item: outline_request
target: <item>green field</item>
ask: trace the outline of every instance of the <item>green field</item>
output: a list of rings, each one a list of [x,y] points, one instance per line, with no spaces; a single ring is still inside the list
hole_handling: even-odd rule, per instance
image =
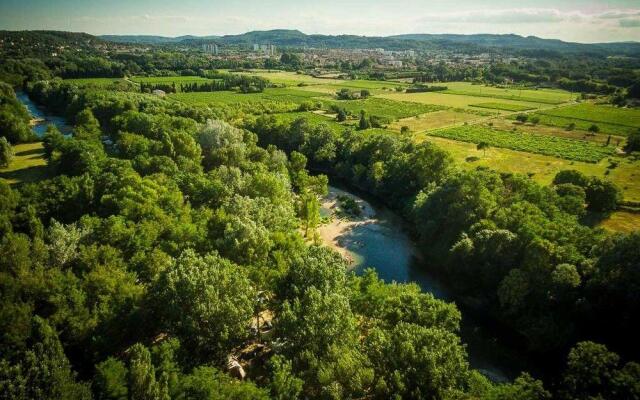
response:
[[[274,101],[298,105],[306,101],[314,100],[315,98],[323,96],[323,94],[314,92],[301,90],[290,88],[269,88],[260,93],[252,93],[246,94],[230,91],[204,92],[196,92],[169,94],[170,98],[189,104],[209,105],[220,104],[251,103],[258,103],[264,101]]]
[[[487,102],[487,98],[478,96],[446,94],[442,92],[401,93],[397,92],[393,93],[389,92],[376,95],[376,97],[383,98],[391,100],[413,102],[425,104],[439,105],[456,108],[464,108],[472,110],[478,110],[474,105]],[[510,100],[500,100],[501,104],[515,105],[534,109],[547,107],[551,106],[539,103],[535,103]],[[496,114],[505,112],[500,110],[495,110]]]
[[[345,123],[339,123],[333,118],[327,116],[321,115],[311,112],[292,112],[288,113],[281,113],[275,115],[276,119],[281,123],[288,124],[299,118],[304,118],[312,125],[317,125],[323,123],[329,126],[335,133],[339,133],[347,129],[352,129],[354,125],[350,125]]]
[[[437,111],[412,117],[401,119],[389,125],[389,129],[399,132],[404,125],[409,128],[411,132],[418,133],[433,129],[437,129],[475,120],[483,117],[482,116],[457,109],[445,109],[447,110]]]
[[[449,139],[475,143],[485,142],[492,146],[533,153],[553,156],[566,159],[595,163],[608,156],[614,154],[615,150],[613,146],[607,146],[597,145],[592,143],[552,136],[537,135],[525,133],[496,130],[480,126],[461,126],[430,132],[431,135]]]
[[[481,85],[477,85],[467,82],[450,82],[445,85],[449,88],[442,93],[483,97],[488,97],[498,99],[517,100],[521,101],[555,105],[574,100],[576,96],[568,92],[562,90],[544,89],[530,89],[514,87],[512,88],[503,88]]]
[[[46,178],[49,172],[46,161],[44,157],[44,151],[42,142],[19,144],[13,146],[15,155],[9,167],[7,168],[0,168],[0,179],[12,184],[26,182],[34,182]]]
[[[332,79],[316,78],[312,76],[304,74],[299,74],[295,72],[281,71],[276,70],[272,71],[266,70],[253,70],[255,71],[243,72],[238,72],[238,74],[257,76],[264,78],[275,84],[290,86],[296,86],[300,84],[309,85],[323,85],[343,82],[342,80],[336,79]]]
[[[488,109],[492,109],[506,111],[511,111],[515,112],[520,111],[525,111],[533,109],[532,107],[523,105],[515,104],[508,104],[502,103],[488,102],[486,103],[472,104],[469,106],[480,108]]]
[[[64,82],[75,84],[79,86],[87,86],[106,87],[110,86],[114,84],[122,84],[128,82],[123,78],[76,78],[72,79],[64,79]]]
[[[589,103],[581,104],[541,111],[537,113],[540,117],[541,123],[549,125],[565,127],[571,123],[575,124],[577,129],[587,130],[590,126],[594,124],[598,126],[602,132],[617,135],[625,136],[640,129],[640,110],[636,109],[630,109],[618,108],[606,105],[597,105]]]
[[[175,82],[177,84],[183,83],[202,82],[208,82],[212,80],[210,79],[198,76],[170,76],[148,77],[135,76],[130,78],[133,81],[137,83],[163,84],[170,84]]]
[[[366,114],[385,118],[391,121],[399,119],[418,115],[446,109],[446,107],[434,105],[423,104],[408,102],[395,101],[382,98],[371,97],[371,98],[360,100],[324,100],[323,103],[328,108],[333,105],[343,108],[349,113],[355,116],[359,115],[361,110],[365,110]]]

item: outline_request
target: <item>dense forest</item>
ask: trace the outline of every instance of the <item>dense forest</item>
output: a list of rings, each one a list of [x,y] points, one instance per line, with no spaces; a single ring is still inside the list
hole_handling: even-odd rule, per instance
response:
[[[269,115],[246,118],[242,124],[229,124],[244,110],[190,106],[131,90],[83,87],[54,78],[86,76],[117,77],[126,73],[205,68],[198,60],[161,52],[107,59],[91,54],[57,61],[31,54],[3,62],[0,74],[0,127],[3,155],[12,145],[34,141],[28,114],[14,94],[24,89],[32,100],[70,121],[74,133],[65,136],[52,125],[42,139],[51,176],[39,182],[0,187],[0,398],[13,399],[450,399],[540,400],[553,399],[640,399],[640,357],[635,320],[640,311],[640,233],[609,235],[580,223],[586,210],[608,211],[618,203],[620,191],[607,181],[569,170],[560,172],[548,187],[522,175],[498,173],[487,169],[463,170],[438,146],[383,132],[335,131],[325,124],[311,124],[305,117],[286,124]],[[318,220],[318,200],[327,190],[329,175],[376,197],[402,215],[440,275],[454,288],[462,303],[472,304],[520,335],[527,351],[547,358],[552,377],[538,377],[524,371],[513,382],[495,383],[470,367],[466,347],[460,338],[461,314],[457,306],[420,291],[416,284],[385,283],[371,270],[357,277],[337,252],[306,239],[302,228]],[[240,373],[239,360],[248,366]]]

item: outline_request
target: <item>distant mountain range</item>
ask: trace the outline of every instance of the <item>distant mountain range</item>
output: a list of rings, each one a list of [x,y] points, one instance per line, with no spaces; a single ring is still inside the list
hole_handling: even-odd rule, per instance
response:
[[[448,34],[410,34],[381,37],[374,37],[350,35],[308,35],[297,30],[279,30],[255,31],[237,35],[211,36],[185,36],[173,37],[138,35],[104,35],[99,38],[113,42],[158,45],[169,45],[173,44],[191,46],[212,42],[222,45],[231,45],[272,44],[283,47],[350,48],[382,48],[394,50],[419,49],[423,50],[436,49],[445,49],[452,46],[461,51],[478,51],[506,49],[529,51],[542,51],[572,53],[589,53],[605,55],[612,55],[616,54],[640,56],[640,42],[595,43],[591,44],[574,43],[553,39],[544,39],[532,36],[525,37],[512,34],[501,35],[491,34],[474,34],[470,35]]]

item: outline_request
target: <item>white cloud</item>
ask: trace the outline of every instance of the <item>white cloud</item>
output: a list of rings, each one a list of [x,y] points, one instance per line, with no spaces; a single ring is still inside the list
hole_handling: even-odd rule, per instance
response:
[[[381,18],[384,10],[364,9],[362,13],[344,13],[331,9],[313,9],[301,8],[287,10],[265,18],[250,14],[155,15],[151,13],[138,15],[74,17],[73,29],[98,34],[116,33],[121,34],[158,34],[172,36],[186,35],[237,34],[252,30],[263,30],[280,28],[301,30],[306,33],[333,34],[352,34],[374,36],[382,36],[406,33],[495,33],[500,34],[511,33],[584,42],[592,42],[626,40],[638,40],[640,36],[640,9],[606,10],[599,13],[551,8],[511,8],[456,11],[399,13]],[[50,25],[58,27],[61,21],[56,21]],[[59,27],[68,30],[67,26]]]
[[[626,18],[624,19],[620,19],[619,22],[620,27],[625,28],[640,28],[640,18]]]

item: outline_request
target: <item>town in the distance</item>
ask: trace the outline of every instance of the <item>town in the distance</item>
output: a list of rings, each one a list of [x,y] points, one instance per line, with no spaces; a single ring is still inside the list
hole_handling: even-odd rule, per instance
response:
[[[636,322],[640,308],[640,41],[582,43],[511,34],[410,34],[377,36],[306,34],[298,30],[280,29],[214,36],[95,35],[57,30],[0,30],[0,399],[218,400],[373,399],[494,400],[640,400],[640,331]],[[613,10],[597,18],[619,18],[621,28],[635,29],[633,11]]]

